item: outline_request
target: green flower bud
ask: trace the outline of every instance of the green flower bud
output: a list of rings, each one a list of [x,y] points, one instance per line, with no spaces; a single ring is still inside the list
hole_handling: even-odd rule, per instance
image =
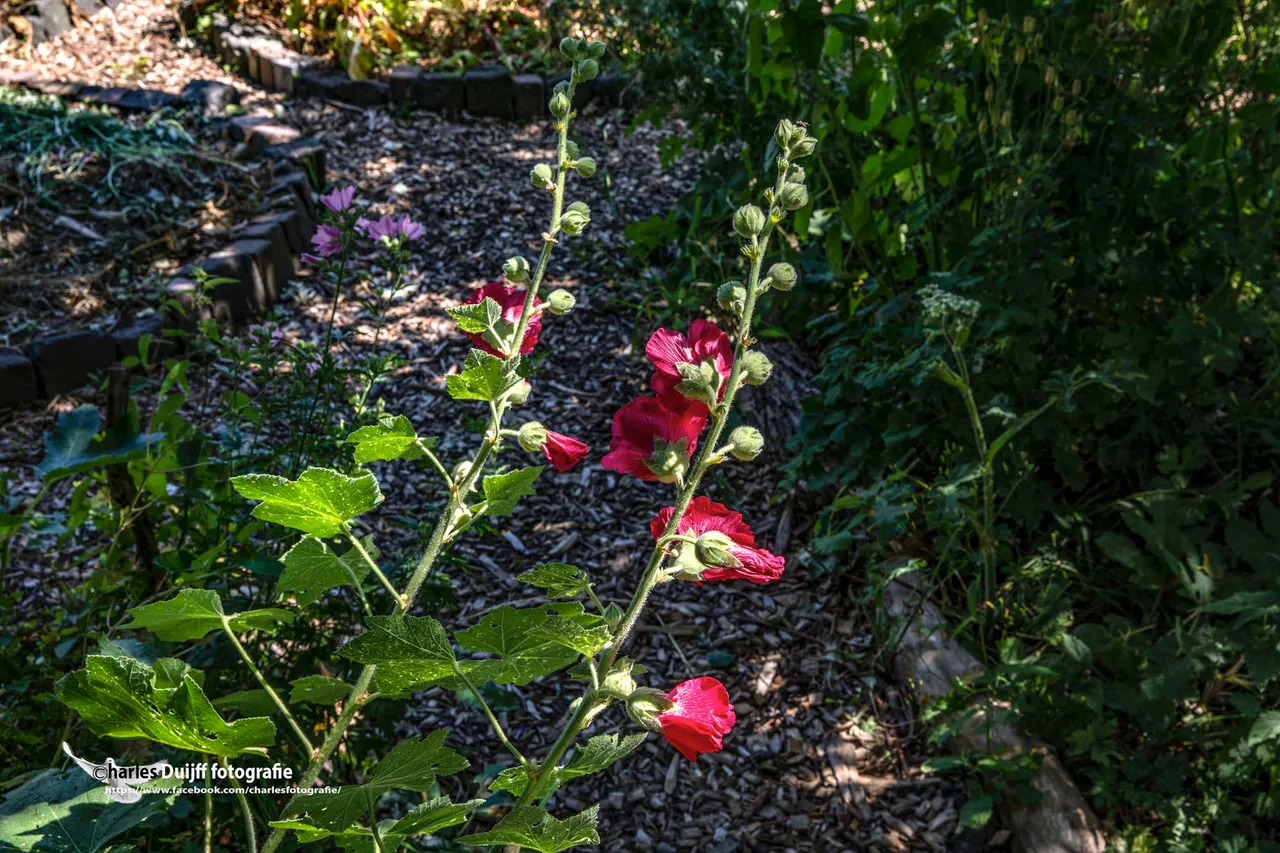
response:
[[[773,363],[764,353],[752,350],[747,352],[743,358],[743,371],[744,383],[751,386],[761,386],[770,376],[773,369]]]
[[[521,405],[528,401],[531,391],[531,384],[527,381],[523,380],[511,389],[507,394],[508,401],[516,405]]]
[[[746,290],[742,283],[736,280],[726,282],[717,289],[717,301],[721,308],[740,315],[745,308]]]
[[[780,194],[780,201],[785,210],[794,211],[803,207],[808,203],[809,197],[808,192],[803,184],[795,184],[789,183],[784,185]]]
[[[455,483],[461,483],[469,474],[471,467],[470,462],[465,460],[456,464],[452,470],[451,474],[452,478]]]
[[[569,159],[575,159],[580,152],[580,148],[575,141],[570,140],[566,142],[566,153]]]
[[[583,178],[591,178],[596,172],[597,167],[594,159],[587,157],[575,161],[574,168],[578,175]]]
[[[586,50],[589,57],[598,59],[604,55],[607,49],[606,43],[602,41],[592,41],[587,43]]]
[[[737,459],[741,461],[750,461],[756,458],[762,450],[764,445],[764,439],[760,432],[753,427],[742,426],[733,430],[729,436],[730,452]]]
[[[521,448],[527,452],[533,453],[541,450],[547,439],[547,430],[540,422],[530,421],[521,426],[518,432],[518,442]]]
[[[788,152],[795,143],[804,138],[805,134],[804,128],[787,119],[782,119],[775,129],[775,139],[782,150]]]
[[[563,289],[557,289],[549,295],[547,301],[548,311],[554,315],[561,316],[566,314],[573,309],[576,299],[573,294]]]
[[[627,697],[626,710],[630,719],[637,724],[651,731],[661,731],[661,726],[657,718],[673,707],[673,703],[667,699],[663,691],[653,688],[638,688]]]
[[[697,364],[686,362],[678,362],[675,367],[681,376],[681,381],[676,385],[676,390],[687,398],[703,402],[709,406],[715,406],[719,401],[722,378],[713,361],[707,360]]]
[[[791,165],[785,177],[785,182],[791,184],[803,184],[807,177],[805,169],[798,165]]]
[[[817,140],[811,137],[807,137],[795,145],[792,150],[792,157],[797,159],[811,155],[816,149]]]
[[[583,202],[577,201],[570,204],[561,217],[560,225],[563,231],[572,236],[580,235],[590,221],[590,208]]]
[[[1080,79],[1074,79],[1071,85],[1071,92],[1073,96],[1080,96],[1082,89],[1082,87]]]
[[[1036,28],[1036,21],[1034,17],[1030,15],[1024,16],[1023,27],[1023,32],[1026,34],[1031,34],[1035,32]]]
[[[1056,79],[1056,72],[1054,66],[1050,66],[1046,68],[1044,80],[1046,85],[1052,86]]]
[[[644,463],[653,472],[660,482],[666,483],[681,482],[688,467],[689,455],[687,439],[681,438],[673,443],[655,436],[652,454]]]
[[[530,270],[529,262],[523,256],[515,256],[508,259],[503,266],[503,273],[506,278],[513,283],[522,283],[527,280]]]
[[[707,567],[736,567],[743,564],[730,552],[730,548],[735,544],[726,534],[720,531],[710,531],[699,536],[694,547],[696,559],[703,565]]]
[[[566,37],[561,40],[559,47],[562,54],[568,58],[575,60],[578,58],[581,48],[581,44],[580,40],[570,37]]]
[[[549,107],[552,114],[558,118],[564,119],[570,111],[571,107],[571,102],[565,93],[561,91],[554,93],[550,100]]]
[[[551,167],[545,164],[539,164],[531,171],[531,181],[534,187],[545,189],[552,186],[554,176]]]
[[[582,81],[588,81],[593,79],[598,76],[599,70],[598,62],[594,59],[587,58],[581,61],[578,65],[574,73],[577,80]]]
[[[766,222],[765,214],[760,208],[752,204],[747,204],[738,209],[733,218],[733,228],[742,237],[748,239],[758,236],[764,229]]]
[[[797,281],[797,275],[793,266],[788,263],[782,262],[771,265],[768,271],[768,278],[775,289],[785,292],[791,291]]]

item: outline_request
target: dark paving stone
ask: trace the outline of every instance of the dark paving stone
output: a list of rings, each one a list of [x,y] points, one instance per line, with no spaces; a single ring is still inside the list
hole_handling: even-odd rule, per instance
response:
[[[298,254],[312,250],[311,239],[316,230],[316,220],[313,212],[309,211],[306,204],[292,191],[286,191],[268,196],[267,201],[268,216],[294,217],[298,248],[293,250]],[[286,223],[286,235],[291,233]],[[289,240],[295,239],[291,235]],[[291,244],[291,250],[295,247]]]
[[[413,83],[414,99],[418,106],[424,109],[436,111],[462,112],[466,105],[466,90],[461,75],[434,72],[424,72]]]
[[[151,339],[148,345],[148,361],[153,364],[161,364],[164,359],[175,356],[181,351],[180,339],[163,335],[164,329],[177,327],[177,323],[171,322],[163,313],[156,313],[139,318],[122,318],[111,332],[111,337],[116,350],[117,361],[132,356],[140,356],[139,343],[143,335],[149,334]]]
[[[414,100],[415,96],[414,91],[415,86],[423,74],[423,69],[418,66],[410,65],[401,65],[393,68],[389,77],[389,98],[392,103],[402,103]]]
[[[307,68],[307,62],[305,58],[294,55],[287,55],[269,59],[271,70],[272,80],[271,87],[275,90],[290,95],[297,94],[297,80]]]
[[[90,375],[105,370],[115,361],[116,351],[110,336],[99,332],[79,331],[39,338],[27,345],[26,350],[34,365],[43,397],[48,397],[76,390],[90,383]]]
[[[262,225],[272,228],[280,228],[285,237],[288,250],[291,255],[298,256],[310,249],[310,239],[313,232],[305,232],[303,218],[295,207],[291,206],[281,211],[257,217],[253,220],[253,226]]]
[[[387,103],[389,96],[389,86],[379,81],[365,80],[354,80],[341,71],[321,71],[311,70],[303,73],[295,83],[297,93],[305,96],[325,98],[359,106],[377,106]]]
[[[67,98],[75,98],[80,95],[84,88],[83,84],[77,82],[50,80],[31,80],[25,84],[27,88],[49,95]]]
[[[214,286],[208,294],[213,304],[204,310],[220,320],[226,318],[234,322],[242,322],[252,318],[270,305],[257,261],[258,256],[269,249],[269,243],[261,240],[246,240],[234,243],[181,271],[178,278],[189,280],[192,267],[202,268],[209,277],[228,279]]]
[[[617,72],[603,72],[592,82],[594,86],[594,96],[607,106],[612,107],[631,106],[638,102],[638,87],[631,85],[633,79],[628,75]]]
[[[133,90],[121,87],[112,87],[101,89],[83,97],[83,100],[94,104],[110,106],[115,106]]]
[[[27,16],[27,20],[32,24],[32,41],[37,44],[47,41],[59,35],[72,27],[72,19],[64,0],[35,0],[33,13]]]
[[[463,75],[463,81],[466,92],[466,109],[471,115],[494,117],[510,120],[513,116],[514,83],[510,74],[504,66],[491,64],[478,68]]]
[[[575,94],[572,103],[573,109],[578,110],[584,109],[590,102],[594,91],[593,80],[579,83],[575,90]],[[567,85],[571,75],[568,71],[546,79],[547,95],[548,103],[557,85],[563,83]]]
[[[293,127],[272,121],[268,121],[249,128],[246,133],[249,150],[255,154],[259,154],[268,147],[287,143],[298,139],[301,135],[299,131]]]
[[[278,302],[287,284],[296,275],[293,257],[284,225],[279,222],[256,222],[233,231],[233,239],[238,243],[242,241],[264,241],[268,248],[257,255],[256,260],[269,304]]]
[[[246,140],[253,129],[258,126],[273,123],[273,117],[266,114],[252,114],[232,117],[226,124],[226,128],[229,138],[235,142],[242,142]]]
[[[546,113],[548,96],[545,92],[544,82],[541,76],[533,74],[521,74],[513,77],[513,85],[514,93],[513,98],[514,118],[519,121],[525,121],[542,116]]]
[[[203,80],[193,80],[186,85],[179,96],[181,100],[198,107],[206,118],[215,118],[225,116],[228,106],[240,103],[240,92],[232,86],[213,81]]]
[[[171,107],[178,102],[177,96],[163,91],[150,89],[140,89],[130,91],[117,102],[116,106],[122,110],[141,113],[152,112],[165,107]]]
[[[0,406],[10,406],[23,404],[35,400],[40,396],[38,383],[33,363],[25,354],[18,350],[9,348],[0,348]]]
[[[229,67],[233,73],[243,77],[249,75],[250,38],[229,34],[224,36],[221,56],[223,63]]]
[[[312,194],[312,186],[309,178],[303,171],[294,171],[276,175],[268,191],[267,196],[274,196],[286,193],[292,193],[299,199],[307,213],[314,217],[316,212],[315,204]]]
[[[305,137],[286,143],[268,146],[263,153],[269,158],[287,160],[296,164],[305,172],[315,190],[323,190],[325,186],[325,151],[323,145],[317,140],[311,137]]]

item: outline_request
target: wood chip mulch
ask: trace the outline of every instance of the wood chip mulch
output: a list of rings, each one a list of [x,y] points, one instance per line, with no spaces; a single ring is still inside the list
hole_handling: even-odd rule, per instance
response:
[[[761,542],[788,557],[788,573],[776,585],[668,583],[655,595],[627,652],[650,669],[646,683],[665,687],[691,677],[713,674],[727,685],[739,717],[722,753],[689,764],[657,737],[608,772],[578,780],[559,791],[550,808],[561,816],[600,801],[602,850],[950,851],[980,849],[979,838],[957,824],[963,796],[958,780],[921,771],[928,754],[908,700],[881,680],[870,628],[854,600],[862,592],[855,580],[816,574],[804,546],[814,516],[811,495],[782,491],[786,417],[766,422],[767,451],[754,463],[721,466],[707,478],[707,494],[741,511]],[[647,387],[643,344],[656,325],[631,307],[658,299],[625,263],[624,224],[666,210],[693,182],[699,162],[689,157],[664,171],[657,144],[680,127],[629,129],[629,115],[591,110],[576,124],[573,136],[602,167],[594,180],[573,182],[570,195],[591,205],[593,221],[586,234],[558,246],[545,287],[566,287],[579,298],[574,312],[545,323],[531,402],[515,414],[588,441],[593,455],[569,474],[544,473],[536,497],[525,499],[496,535],[467,535],[453,553],[468,569],[452,572],[456,607],[436,614],[449,628],[463,628],[491,607],[534,600],[515,576],[540,560],[554,558],[589,570],[602,597],[625,604],[652,545],[647,525],[672,492],[601,469],[613,411]],[[545,121],[524,125],[417,113],[404,120],[387,112],[313,102],[280,102],[289,121],[325,140],[332,185],[354,184],[373,213],[408,213],[426,226],[427,236],[414,245],[410,288],[390,312],[382,340],[409,363],[378,391],[389,412],[407,415],[422,435],[435,435],[448,465],[474,445],[462,421],[482,412],[447,398],[443,378],[458,369],[469,345],[442,310],[467,298],[470,290],[498,277],[503,259],[515,253],[535,258],[549,200],[527,180],[532,165],[552,159],[554,133]],[[478,711],[437,689],[418,695],[400,726],[404,736],[447,725],[477,773],[486,765],[511,763]],[[554,736],[578,685],[552,677],[514,691],[519,702],[500,716],[527,755],[540,755]],[[368,519],[384,553],[395,553],[407,534],[387,521],[397,514],[423,518],[440,495],[428,469],[398,464],[375,466],[387,502]],[[0,416],[0,470],[13,470],[31,489],[41,430],[77,399],[62,398],[47,408]],[[767,351],[780,368],[769,385],[747,391],[743,419],[762,424],[762,407],[795,406],[814,369],[802,354],[776,345]],[[134,40],[146,34],[148,52],[167,57],[172,46],[156,35],[158,2],[124,2],[107,37],[126,63]],[[328,308],[321,286],[304,281],[277,315],[291,337],[321,339]],[[371,339],[375,318],[348,300],[337,316],[350,351]],[[172,47],[176,75],[210,76],[195,49]],[[633,728],[617,710],[610,710],[586,734]],[[518,448],[507,448],[500,463],[532,464]],[[47,567],[28,565],[22,582],[33,581]],[[75,49],[88,50],[93,38],[80,31]]]

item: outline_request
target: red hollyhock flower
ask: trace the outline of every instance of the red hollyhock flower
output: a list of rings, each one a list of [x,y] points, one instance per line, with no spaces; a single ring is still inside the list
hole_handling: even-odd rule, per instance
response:
[[[733,363],[733,347],[727,335],[716,324],[699,318],[691,324],[687,335],[668,329],[660,329],[654,333],[646,344],[645,352],[655,369],[651,387],[661,395],[678,394],[677,387],[683,379],[676,365],[683,363],[698,365],[709,360],[721,377],[719,399],[723,398]]]
[[[560,472],[566,472],[588,455],[589,449],[588,445],[572,437],[548,430],[546,434],[546,439],[542,447],[542,451],[551,464]]]
[[[675,706],[657,717],[661,734],[688,760],[695,761],[698,755],[720,751],[722,747],[722,737],[730,731],[736,722],[736,717],[726,689],[716,678],[702,677],[681,683],[666,695]]]
[[[634,399],[614,414],[610,452],[601,460],[604,468],[622,473],[630,473],[646,481],[674,482],[682,476],[696,448],[698,437],[707,422],[706,412],[698,413],[690,405],[681,405],[679,401],[647,396]]]
[[[785,558],[756,547],[753,531],[744,523],[742,515],[704,496],[698,496],[691,502],[676,531],[680,535],[697,537],[713,532],[725,535],[727,540],[725,551],[741,565],[734,566],[707,566],[697,559],[696,546],[692,543],[683,543],[679,560],[683,565],[700,572],[698,580],[713,581],[740,579],[760,584],[778,580],[785,568]],[[660,511],[651,523],[651,533],[656,542],[660,539],[674,512],[674,507],[667,507]]]
[[[507,287],[499,282],[492,282],[473,292],[466,304],[478,304],[486,298],[494,299],[502,309],[502,318],[498,330],[506,336],[513,333],[521,317],[526,291],[518,291]],[[528,324],[520,350],[521,356],[530,353],[536,344],[541,330],[541,314],[535,314]],[[497,349],[479,333],[465,333],[476,347],[492,355],[503,357],[502,353]],[[536,296],[532,304],[535,308],[542,303]]]

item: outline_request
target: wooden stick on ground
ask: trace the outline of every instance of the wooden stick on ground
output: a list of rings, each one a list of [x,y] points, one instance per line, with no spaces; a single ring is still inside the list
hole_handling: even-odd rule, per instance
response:
[[[125,518],[124,523],[130,524],[133,530],[138,568],[147,575],[151,592],[159,592],[167,573],[156,561],[158,549],[154,524],[144,510],[140,511],[136,507],[137,491],[126,463],[108,465],[106,470],[109,490],[113,502]],[[131,371],[121,365],[113,365],[108,372],[106,411],[106,425],[108,429],[121,419],[129,417],[129,383]]]
[[[1107,843],[1097,818],[1052,751],[1045,745],[1033,743],[1015,724],[988,720],[991,705],[973,705],[974,714],[952,744],[959,751],[1011,755],[1033,751],[1042,755],[1041,767],[1031,784],[1043,795],[1035,805],[1003,804],[998,812],[1003,823],[1013,834],[1014,849],[1028,853],[1103,853]],[[920,700],[936,699],[950,692],[956,680],[971,679],[984,671],[979,661],[943,631],[939,611],[923,597],[912,574],[891,581],[884,594],[886,609],[902,639],[894,657],[894,669],[900,683],[914,691]]]

